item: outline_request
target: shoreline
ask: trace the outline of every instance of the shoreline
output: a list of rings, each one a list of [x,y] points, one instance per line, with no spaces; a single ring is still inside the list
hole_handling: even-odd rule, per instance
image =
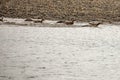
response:
[[[1,22],[0,25],[12,25],[25,26],[30,26],[39,27],[39,25],[42,25],[47,27],[49,25],[51,27],[56,27],[54,26],[63,27],[81,27],[85,25],[87,25],[90,23],[88,22],[82,22],[74,21],[76,22],[72,25],[68,25],[61,23],[57,23],[58,20],[54,21],[56,20],[46,20],[42,23],[35,23],[32,21],[25,21],[25,19],[21,18],[4,18],[4,22]],[[114,25],[120,25],[120,22],[114,22],[110,23],[108,22],[103,22],[102,26],[103,25],[109,24]],[[37,19],[32,19],[35,20]],[[90,26],[88,26],[88,27],[89,27]]]

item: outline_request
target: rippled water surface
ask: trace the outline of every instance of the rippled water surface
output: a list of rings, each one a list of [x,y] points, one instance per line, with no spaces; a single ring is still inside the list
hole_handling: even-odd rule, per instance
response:
[[[77,27],[78,28],[70,27],[64,28],[55,27],[57,28],[45,27],[30,27],[28,26],[26,27],[14,25],[0,25],[0,80],[120,80],[120,26],[118,25],[101,25],[100,28],[88,28],[90,27],[83,28]]]

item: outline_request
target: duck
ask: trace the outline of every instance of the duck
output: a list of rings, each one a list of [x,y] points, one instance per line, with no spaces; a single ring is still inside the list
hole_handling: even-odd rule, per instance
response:
[[[97,27],[101,24],[103,23],[101,22],[89,22],[89,25],[92,27]]]
[[[39,19],[41,20],[34,20],[34,23],[43,23],[44,19]]]
[[[64,24],[69,25],[73,25],[75,20],[71,20],[73,21],[64,21]]]
[[[32,18],[26,18],[25,21],[33,21]]]
[[[57,23],[64,23],[66,21],[64,21],[60,20],[62,21],[57,21]]]
[[[0,21],[3,22],[3,17],[2,18],[1,16]]]
[[[88,25],[84,25],[81,27],[97,27],[101,24],[103,23],[101,22],[89,22],[89,24]]]

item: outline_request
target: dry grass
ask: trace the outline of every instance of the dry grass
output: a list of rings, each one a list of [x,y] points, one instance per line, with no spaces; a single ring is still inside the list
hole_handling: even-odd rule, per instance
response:
[[[31,17],[35,18],[39,17],[47,19],[65,19],[69,20],[74,19],[82,21],[98,20],[102,20],[107,21],[105,20],[112,21],[120,21],[120,0],[18,0],[12,0],[7,3],[6,4],[6,9],[5,9],[0,13],[4,13],[0,15],[3,15],[9,17],[23,17],[21,18],[27,17]]]

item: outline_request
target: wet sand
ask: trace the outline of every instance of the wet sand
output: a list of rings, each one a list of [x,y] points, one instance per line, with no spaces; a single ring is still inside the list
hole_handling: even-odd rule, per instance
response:
[[[56,26],[56,28],[48,27],[44,27],[44,25],[39,25],[42,27],[35,27],[11,25],[2,25],[1,23],[0,28],[0,80],[119,80],[120,78],[120,26],[118,25],[101,25],[100,28],[92,28],[88,27],[82,28],[76,28],[72,27],[64,28],[60,28]]]

